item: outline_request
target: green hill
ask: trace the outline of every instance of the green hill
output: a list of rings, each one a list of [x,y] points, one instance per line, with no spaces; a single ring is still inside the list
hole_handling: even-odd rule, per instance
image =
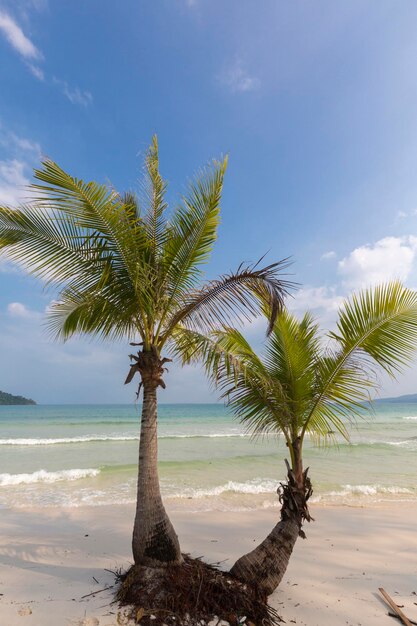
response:
[[[409,395],[404,395],[396,397],[394,397],[382,398],[378,400],[379,402],[400,403],[416,403],[417,401],[417,394],[407,394]]]
[[[4,392],[0,391],[0,405],[34,405],[37,403],[33,400],[20,396],[15,396],[11,394]]]

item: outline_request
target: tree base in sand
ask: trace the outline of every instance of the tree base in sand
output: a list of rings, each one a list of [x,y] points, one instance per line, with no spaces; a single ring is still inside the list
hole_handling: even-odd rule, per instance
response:
[[[134,565],[125,573],[119,576],[119,586],[115,599],[123,606],[129,606],[130,616],[133,621],[148,626],[191,626],[209,624],[215,625],[225,621],[234,626],[246,624],[248,626],[273,626],[282,621],[275,610],[267,604],[266,600],[254,587],[242,583],[229,574],[205,563],[201,560],[184,555],[184,562],[180,565],[172,565],[162,568],[153,568]]]

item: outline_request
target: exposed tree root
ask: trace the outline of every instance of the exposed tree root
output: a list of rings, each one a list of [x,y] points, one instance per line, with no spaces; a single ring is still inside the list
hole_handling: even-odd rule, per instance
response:
[[[227,621],[233,626],[241,624],[260,626],[273,626],[282,621],[276,611],[267,604],[266,600],[254,587],[242,583],[228,573],[222,571],[197,559],[184,555],[184,562],[179,565],[171,565],[164,568],[152,568],[134,565],[125,574],[119,575],[119,585],[116,598],[120,605],[131,607],[131,619],[145,626],[161,626],[165,623],[169,626],[201,626],[211,622],[214,626],[222,621]]]

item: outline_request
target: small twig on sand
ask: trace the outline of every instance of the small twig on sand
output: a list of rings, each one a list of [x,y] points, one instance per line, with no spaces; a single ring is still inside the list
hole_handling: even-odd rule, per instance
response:
[[[88,594],[81,596],[81,599],[83,599],[97,594],[104,591],[112,589],[115,586],[111,585],[113,586],[108,586],[102,589],[95,591],[92,592]]]
[[[385,590],[383,588],[379,588],[379,592],[381,593],[385,600],[393,610],[398,618],[406,625],[404,626],[412,626],[411,622],[401,610],[398,606]]]
[[[390,611],[388,613],[389,616],[394,617],[398,619],[401,619],[398,614],[394,613]],[[409,622],[413,625],[417,626],[417,622],[412,620],[409,620]]]

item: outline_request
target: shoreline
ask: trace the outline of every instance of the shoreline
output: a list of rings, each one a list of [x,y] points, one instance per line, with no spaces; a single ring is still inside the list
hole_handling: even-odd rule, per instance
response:
[[[308,540],[298,540],[284,580],[269,600],[286,621],[308,626],[326,626],[342,624],[372,626],[395,623],[387,614],[387,608],[377,596],[378,587],[384,587],[401,604],[410,619],[417,619],[416,593],[417,587],[417,502],[399,502],[392,503],[377,503],[367,506],[312,504],[311,509],[315,521],[305,527]],[[130,541],[134,511],[133,505],[116,506],[93,506],[68,509],[49,508],[3,509],[0,524],[0,607],[1,621],[9,626],[28,623],[38,626],[87,625],[89,617],[91,626],[117,626],[117,608],[109,606],[111,590],[92,595],[86,595],[113,584],[113,576],[104,569],[127,568],[131,562]],[[278,508],[244,511],[180,512],[169,510],[184,551],[213,563],[222,561],[222,567],[229,568],[237,557],[248,551],[266,536],[278,519]]]

